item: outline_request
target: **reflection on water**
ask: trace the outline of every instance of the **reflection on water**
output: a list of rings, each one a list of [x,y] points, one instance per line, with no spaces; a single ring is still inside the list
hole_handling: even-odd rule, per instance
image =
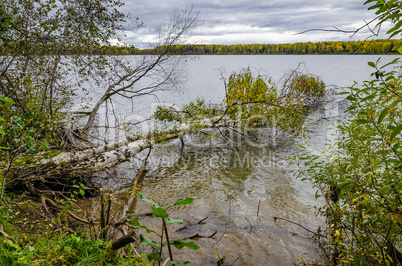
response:
[[[317,255],[310,234],[291,224],[281,223],[280,226],[274,223],[274,216],[282,217],[314,229],[320,222],[306,206],[298,201],[299,197],[311,197],[302,191],[296,191],[295,180],[286,170],[285,165],[278,164],[279,157],[275,148],[267,148],[259,149],[244,145],[240,151],[235,151],[227,147],[190,148],[180,152],[180,143],[174,147],[155,149],[154,157],[159,158],[167,156],[178,159],[171,165],[159,165],[148,172],[143,180],[144,186],[142,193],[157,202],[166,206],[189,195],[197,199],[188,207],[175,210],[172,215],[186,218],[194,223],[207,216],[206,224],[185,234],[181,233],[176,237],[183,238],[196,234],[208,236],[215,230],[217,234],[209,239],[204,238],[197,240],[197,244],[202,248],[196,252],[181,251],[183,259],[188,259],[199,265],[216,264],[217,257],[211,244],[215,244],[221,255],[227,255],[227,262],[232,263],[237,259],[238,265],[275,265],[282,265],[291,264],[296,257],[308,253],[313,257]],[[140,203],[137,208],[138,212],[147,212],[150,208],[145,204]]]
[[[290,172],[293,166],[289,166],[286,158],[298,154],[299,150],[295,143],[307,140],[321,150],[328,135],[325,129],[328,123],[320,118],[326,113],[324,109],[311,114],[312,119],[306,129],[315,137],[309,140],[283,135],[273,142],[269,128],[259,130],[255,135],[259,135],[258,142],[252,142],[243,138],[239,150],[219,140],[202,140],[199,135],[186,136],[184,149],[178,139],[155,147],[149,160],[148,171],[140,182],[143,184],[142,194],[165,207],[184,197],[192,197],[196,200],[188,206],[175,207],[170,212],[171,218],[184,218],[188,222],[183,225],[171,225],[171,238],[185,239],[195,235],[204,236],[194,241],[201,247],[198,251],[185,250],[175,250],[175,260],[189,260],[195,265],[216,265],[217,256],[212,244],[216,246],[221,256],[225,255],[229,264],[236,261],[236,265],[290,265],[305,253],[310,258],[319,257],[313,238],[313,234],[294,224],[282,220],[274,221],[274,217],[279,217],[302,225],[314,231],[322,222],[307,205],[322,205],[320,201],[314,199],[315,190],[307,183],[295,179]],[[146,151],[132,163],[127,163],[118,167],[120,174],[128,184],[142,163],[141,158],[145,157]],[[160,220],[144,217],[139,222],[158,232],[160,232]],[[121,178],[113,181],[109,179],[103,182],[104,187],[108,186],[112,190],[124,186]],[[150,213],[150,205],[144,202],[138,202],[135,211],[140,214]],[[201,225],[196,222],[208,217]],[[234,136],[233,140],[240,140]]]
[[[216,245],[219,252],[222,256],[226,254],[228,263],[232,263],[238,258],[237,265],[275,265],[282,265],[291,264],[296,257],[308,253],[313,257],[317,255],[310,234],[291,224],[282,223],[274,224],[274,216],[282,217],[314,229],[320,222],[306,206],[298,201],[298,197],[305,197],[304,192],[296,191],[293,178],[277,162],[274,149],[260,149],[245,147],[239,152],[223,147],[193,148],[180,152],[180,144],[174,147],[155,149],[154,157],[162,157],[166,155],[181,154],[173,165],[155,167],[146,174],[143,181],[144,187],[142,193],[156,202],[166,206],[188,196],[197,199],[189,206],[176,209],[170,215],[175,218],[185,218],[194,224],[203,218],[208,217],[204,225],[190,228],[182,232],[177,233],[175,237],[184,238],[198,234],[204,236],[209,236],[217,230],[215,237],[196,240],[201,249],[195,252],[179,251],[178,257],[189,260],[196,265],[215,265],[217,259],[212,244]],[[139,213],[149,212],[149,205],[140,202],[136,208]],[[259,165],[250,163],[254,158],[265,158],[264,163]],[[158,222],[154,221],[153,227],[158,228]],[[149,224],[150,220],[142,221]]]

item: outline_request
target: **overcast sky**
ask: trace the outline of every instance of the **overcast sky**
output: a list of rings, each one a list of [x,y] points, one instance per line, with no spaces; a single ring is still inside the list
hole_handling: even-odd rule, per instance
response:
[[[375,16],[373,11],[367,11],[368,6],[363,6],[364,0],[267,0],[263,1],[247,0],[191,0],[187,1],[179,0],[122,0],[125,4],[123,11],[128,12],[134,17],[139,17],[144,25],[138,29],[132,25],[126,26],[126,37],[123,42],[145,49],[151,43],[155,42],[160,25],[169,20],[169,12],[173,9],[184,8],[186,4],[193,4],[195,10],[200,11],[200,15],[204,23],[193,40],[197,43],[210,44],[251,44],[255,43],[266,44],[271,43],[275,44],[282,43],[330,41],[364,40],[369,36],[368,31],[363,31],[352,38],[347,34],[328,32],[311,32],[300,35],[295,34],[310,29],[332,29],[336,27],[345,30],[353,30],[365,24],[364,20],[369,21]]]

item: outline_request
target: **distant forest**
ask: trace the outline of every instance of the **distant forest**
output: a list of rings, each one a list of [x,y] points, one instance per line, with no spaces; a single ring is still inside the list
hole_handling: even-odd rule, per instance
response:
[[[280,55],[293,54],[297,55],[304,54],[378,54],[398,54],[393,48],[402,41],[397,39],[382,39],[378,40],[339,42],[334,42],[330,41],[313,43],[311,42],[302,42],[291,44],[242,44],[230,45],[208,44],[181,45],[171,46],[167,50],[162,47],[156,47],[152,49],[139,49],[133,46],[126,45],[124,46],[109,46],[87,47],[71,46],[63,48],[63,54],[68,55],[86,54],[95,55],[103,54],[120,55],[132,55],[159,54],[163,51],[175,55]],[[53,46],[45,46],[41,45],[36,47],[39,53],[45,55],[56,55],[58,50]],[[10,51],[5,47],[0,44],[0,56],[5,56],[10,55]]]
[[[171,54],[186,55],[269,55],[300,54],[398,54],[393,49],[394,46],[402,40],[394,39],[387,39],[385,40],[355,41],[343,42],[332,42],[330,41],[313,43],[309,42],[289,44],[248,44],[226,45],[206,44],[186,45],[172,46],[170,52]],[[136,48],[132,46],[126,47],[117,47],[113,48],[113,51],[107,51],[116,54],[129,55],[148,54],[157,54],[159,49],[158,48],[142,50]]]

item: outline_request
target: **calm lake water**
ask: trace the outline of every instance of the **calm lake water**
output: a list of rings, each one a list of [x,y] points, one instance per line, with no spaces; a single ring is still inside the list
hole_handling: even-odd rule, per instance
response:
[[[381,62],[388,62],[398,56],[355,55],[246,55],[208,55],[195,57],[187,60],[187,64],[183,64],[182,75],[184,80],[181,92],[177,93],[160,91],[153,95],[143,96],[136,98],[132,101],[122,98],[118,98],[114,106],[116,115],[120,115],[125,118],[127,122],[138,122],[148,118],[154,111],[157,105],[163,103],[180,107],[198,98],[203,99],[207,102],[220,103],[224,97],[225,90],[221,72],[226,80],[233,71],[240,71],[248,66],[255,75],[259,74],[269,76],[278,84],[285,74],[300,66],[300,70],[304,73],[310,73],[320,76],[327,86],[347,87],[352,85],[356,82],[360,83],[370,78],[370,74],[373,69],[367,65],[368,61],[375,61],[381,57]],[[97,85],[86,89],[88,89],[94,102],[101,97],[102,92]],[[149,124],[145,123],[135,130],[145,131],[149,129]],[[101,117],[105,117],[106,108],[99,111]],[[127,56],[128,60],[135,61],[136,56]],[[81,105],[77,104],[73,109],[82,110]],[[113,118],[114,113],[108,115]],[[107,110],[112,110],[110,105]]]
[[[324,151],[326,139],[335,139],[334,131],[327,129],[328,124],[335,122],[342,117],[346,105],[342,98],[335,98],[334,101],[309,114],[306,126],[308,137],[304,138],[287,135],[282,135],[274,139],[269,128],[253,132],[259,136],[259,144],[252,143],[232,133],[229,137],[240,144],[240,151],[236,150],[218,140],[208,141],[202,140],[201,135],[187,136],[185,140],[186,145],[183,150],[179,141],[173,141],[156,147],[153,151],[147,173],[141,182],[143,185],[142,194],[165,207],[188,196],[196,199],[191,205],[174,209],[170,214],[172,218],[185,218],[187,222],[183,225],[172,225],[171,238],[186,238],[196,235],[207,236],[216,235],[193,240],[201,247],[198,251],[183,250],[175,251],[175,260],[189,260],[195,265],[216,265],[217,256],[212,243],[219,252],[220,256],[226,256],[226,263],[237,265],[290,265],[305,254],[310,258],[320,257],[313,239],[313,234],[294,224],[283,220],[275,221],[274,217],[282,218],[302,225],[314,231],[323,223],[322,219],[315,216],[313,206],[320,206],[322,202],[314,198],[315,190],[310,183],[295,179],[290,171],[295,168],[286,159],[300,152],[295,144],[307,141],[313,153]],[[187,81],[184,85],[184,92],[179,94],[164,92],[158,93],[158,99],[152,96],[135,99],[133,109],[130,102],[120,101],[115,110],[128,121],[135,122],[147,118],[158,103],[163,102],[181,107],[198,97],[218,104],[224,97],[224,87],[220,72],[227,78],[231,72],[248,67],[255,73],[271,76],[275,81],[279,81],[284,74],[302,64],[301,71],[320,76],[327,85],[346,87],[370,78],[371,68],[367,65],[367,61],[376,61],[379,56],[352,56],[318,55],[298,56],[294,55],[268,56],[202,56],[188,62],[187,71]],[[117,191],[132,179],[142,162],[137,159],[132,163],[124,163],[116,168],[117,177],[102,180],[102,186]],[[146,217],[139,222],[155,230],[159,230],[159,222]],[[150,208],[146,203],[138,202],[135,211],[141,214],[149,212]],[[151,120],[135,130],[147,130],[153,125]],[[396,56],[382,56],[384,62],[390,62]],[[205,217],[209,217],[202,224],[196,224]],[[138,159],[144,158],[144,154],[139,154]]]

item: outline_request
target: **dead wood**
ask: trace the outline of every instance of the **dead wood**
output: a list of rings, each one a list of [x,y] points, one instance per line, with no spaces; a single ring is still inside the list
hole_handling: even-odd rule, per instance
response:
[[[211,119],[206,119],[189,124],[183,124],[179,126],[159,131],[154,131],[128,136],[121,140],[116,142],[86,149],[81,151],[64,152],[51,158],[41,160],[34,165],[21,167],[26,172],[31,173],[35,172],[34,170],[56,171],[76,173],[91,173],[112,167],[119,163],[130,160],[136,154],[145,149],[150,148],[153,144],[165,141],[179,137],[184,134],[195,132],[202,128],[207,128],[224,127],[230,125],[224,121],[215,124]]]

